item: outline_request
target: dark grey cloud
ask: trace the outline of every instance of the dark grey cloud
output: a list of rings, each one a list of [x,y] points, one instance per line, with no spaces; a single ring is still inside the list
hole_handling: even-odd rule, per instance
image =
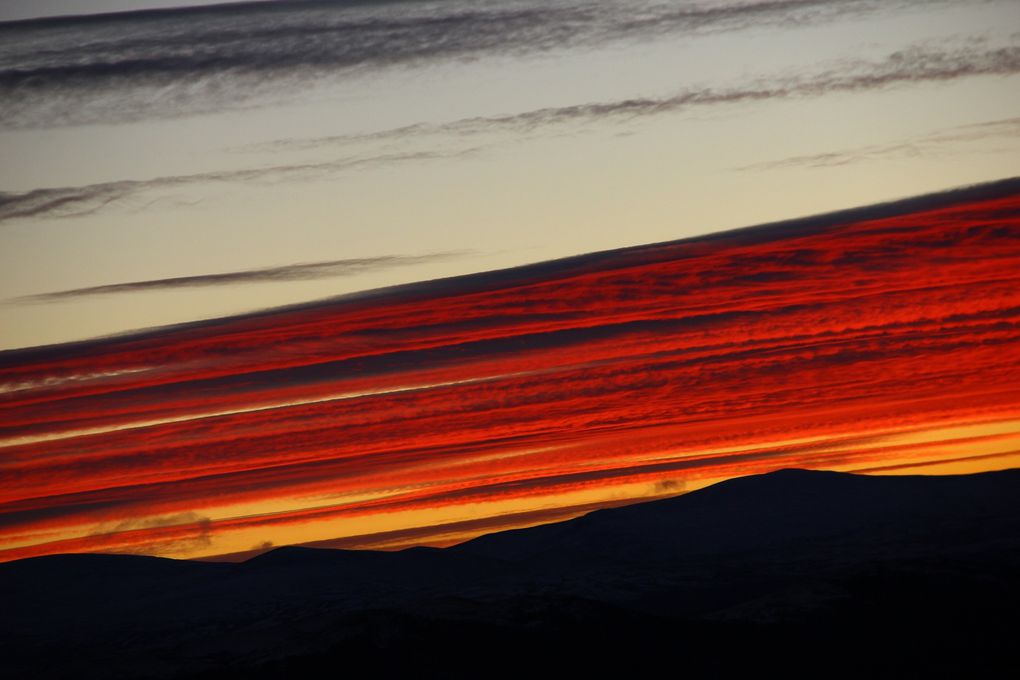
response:
[[[948,81],[983,75],[1012,75],[1020,73],[1020,44],[991,46],[971,41],[957,46],[918,45],[892,53],[880,60],[847,62],[813,75],[764,79],[741,86],[728,88],[701,87],[684,90],[672,96],[660,98],[650,97],[552,107],[506,115],[468,118],[446,123],[432,124],[424,123],[360,135],[346,135],[305,139],[284,139],[248,147],[256,151],[320,148],[325,145],[388,140],[434,134],[452,134],[467,136],[501,132],[526,133],[552,125],[610,118],[627,119],[680,111],[691,107],[817,96],[833,93],[875,90],[898,85]]]
[[[470,136],[499,133],[528,134],[556,125],[610,119],[625,120],[680,111],[694,107],[817,96],[833,93],[867,91],[908,84],[943,82],[978,76],[1006,76],[1020,73],[1020,45],[989,45],[973,41],[956,46],[916,46],[895,52],[880,60],[849,62],[813,75],[764,80],[733,88],[694,88],[663,98],[639,98],[553,107],[499,116],[469,118],[440,124],[421,124],[361,135],[271,142],[269,148],[281,150],[358,142],[381,142],[432,135]],[[456,157],[485,149],[487,143],[457,147],[445,140],[441,150],[369,154],[309,163],[286,164],[95,184],[76,187],[43,188],[24,192],[0,192],[0,221],[41,217],[61,217],[86,215],[142,192],[215,182],[247,183],[318,178],[337,172],[369,165]]]
[[[389,255],[287,265],[220,273],[177,277],[120,283],[72,289],[17,298],[16,302],[55,302],[78,297],[159,290],[216,286],[251,283],[311,280],[355,275],[369,271],[441,261],[464,256],[466,252],[446,252],[424,255]]]
[[[471,153],[474,149],[467,148],[451,151],[393,153],[331,159],[322,162],[288,164],[197,173],[187,175],[165,176],[142,180],[126,180],[69,187],[40,188],[24,192],[0,192],[0,221],[46,217],[77,217],[93,213],[111,204],[121,202],[147,191],[184,188],[190,186],[219,182],[246,183],[273,182],[320,178],[345,170],[380,164],[448,158]]]
[[[817,168],[841,166],[859,162],[895,158],[955,153],[972,147],[960,147],[981,141],[1006,138],[1020,141],[1020,118],[1005,119],[948,128],[924,135],[912,137],[897,143],[869,145],[828,152],[795,156],[778,160],[742,166],[737,170],[768,170],[795,167],[806,167]],[[1001,144],[994,150],[1001,150]]]
[[[44,215],[51,216],[65,216],[89,214],[125,196],[141,183],[132,181],[123,181],[78,187],[37,189],[25,192],[0,192],[0,221],[21,218],[30,218]]]
[[[1020,73],[1020,45],[997,46],[969,45],[952,49],[918,46],[895,52],[878,62],[852,62],[838,68],[812,76],[773,79],[744,87],[690,89],[667,98],[640,98],[543,109],[510,116],[459,122],[454,125],[507,125],[519,128],[525,128],[581,119],[596,119],[610,116],[635,117],[671,112],[698,105],[711,105],[823,95],[833,93],[875,90],[896,85],[948,81],[980,75],[1012,75]]]
[[[694,34],[776,25],[792,26],[890,6],[876,0],[738,0],[702,5],[678,5],[657,0],[511,0],[485,3],[457,0],[426,2],[330,2],[316,1],[258,3],[0,23],[0,126],[17,128],[134,120],[242,107],[273,100],[319,80],[362,69],[454,59],[472,59],[491,54],[524,53],[590,45],[674,32]]]

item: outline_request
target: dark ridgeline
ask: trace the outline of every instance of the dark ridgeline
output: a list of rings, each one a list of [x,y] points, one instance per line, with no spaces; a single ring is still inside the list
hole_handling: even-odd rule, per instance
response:
[[[0,665],[11,677],[155,677],[260,678],[365,675],[371,677],[494,677],[664,674],[715,677],[738,673],[833,677],[989,677],[1012,664],[1020,604],[1020,470],[942,477],[879,477],[787,470],[737,479],[674,498],[595,512],[571,521],[494,534],[448,549],[418,548],[392,553],[283,547],[239,564],[207,563],[121,555],[60,555],[0,564]]]

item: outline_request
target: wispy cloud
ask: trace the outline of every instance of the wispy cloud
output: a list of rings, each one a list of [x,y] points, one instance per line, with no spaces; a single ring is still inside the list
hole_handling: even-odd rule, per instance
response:
[[[973,42],[955,47],[916,46],[892,53],[882,60],[849,62],[811,76],[769,78],[746,86],[729,88],[695,87],[665,98],[638,98],[546,108],[507,115],[469,118],[438,124],[423,123],[362,135],[277,141],[258,147],[277,151],[361,142],[383,142],[434,135],[470,137],[505,134],[534,134],[558,125],[614,119],[622,121],[702,107],[749,102],[820,96],[833,93],[875,90],[899,85],[942,82],[977,76],[1008,76],[1020,73],[1020,45],[987,45]],[[321,178],[340,171],[374,165],[455,157],[473,153],[498,142],[494,139],[456,146],[447,139],[436,149],[399,152],[383,151],[316,162],[306,162],[94,184],[76,187],[42,188],[24,192],[0,193],[0,221],[41,217],[66,217],[90,214],[141,192],[214,182],[244,183]]]
[[[79,297],[148,291],[271,282],[310,280],[354,275],[370,271],[442,261],[466,255],[462,252],[447,252],[425,255],[390,255],[288,265],[229,272],[128,282],[72,289],[16,298],[14,302],[54,302]]]
[[[471,147],[450,151],[413,151],[331,159],[319,162],[287,164],[250,168],[244,168],[151,178],[142,180],[126,180],[69,187],[41,188],[23,192],[0,192],[0,221],[46,217],[54,218],[77,217],[90,214],[144,192],[220,182],[251,183],[318,179],[346,170],[376,165],[457,157],[474,152]]]
[[[745,85],[730,87],[705,86],[685,89],[671,96],[626,99],[546,108],[504,115],[467,118],[443,123],[421,123],[372,133],[300,139],[281,139],[244,148],[253,151],[281,151],[366,142],[387,141],[432,135],[455,135],[467,137],[495,133],[524,134],[556,125],[614,119],[623,120],[676,112],[698,107],[816,96],[834,93],[875,90],[898,85],[940,82],[985,75],[1009,76],[1020,73],[1020,44],[991,46],[972,43],[956,46],[919,45],[892,53],[883,59],[848,61],[812,75],[803,76],[762,78]]]
[[[833,93],[874,90],[902,84],[941,82],[982,75],[1012,75],[1020,73],[1020,45],[1013,44],[1002,46],[967,45],[955,48],[920,46],[894,52],[882,60],[849,62],[838,67],[812,76],[765,79],[751,86],[728,88],[705,87],[685,90],[673,96],[662,98],[640,98],[548,108],[512,115],[459,121],[445,127],[452,131],[471,130],[480,126],[526,129],[555,123],[612,117],[637,117],[673,112],[691,107],[799,97],[818,96]]]
[[[809,167],[816,168],[841,166],[859,162],[904,157],[953,153],[961,150],[961,146],[992,139],[1011,139],[1020,145],[1020,118],[1012,118],[947,128],[924,135],[909,138],[897,143],[869,145],[835,151],[795,156],[778,160],[742,166],[737,170],[768,170],[792,167]],[[1003,145],[997,145],[994,151],[1003,151]]]
[[[102,523],[88,539],[101,543],[111,536],[120,536],[141,533],[148,537],[146,548],[150,554],[169,556],[182,553],[187,554],[210,546],[212,521],[207,517],[188,511],[165,516],[134,518],[112,523]],[[131,545],[121,545],[108,551],[129,553],[133,551]],[[170,533],[173,537],[168,539],[161,536],[160,533]]]
[[[0,70],[0,126],[29,127],[136,120],[242,107],[282,96],[315,82],[366,69],[492,54],[523,53],[590,45],[671,32],[706,33],[772,25],[792,26],[889,6],[874,0],[757,0],[680,6],[648,0],[626,3],[603,0],[521,0],[483,4],[461,0],[431,3],[333,3],[317,1],[249,4],[224,8],[195,8],[0,24],[0,40],[8,44],[10,57]]]

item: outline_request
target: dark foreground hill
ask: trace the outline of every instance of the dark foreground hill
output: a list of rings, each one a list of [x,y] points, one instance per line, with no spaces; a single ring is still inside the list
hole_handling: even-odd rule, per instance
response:
[[[204,563],[118,555],[62,555],[0,564],[0,667],[11,677],[206,677],[210,678],[341,677],[492,677],[666,674],[691,677],[720,677],[738,673],[822,677],[1009,677],[1020,624],[1020,470],[946,477],[879,477],[789,470],[729,481],[679,497],[593,513],[571,521],[486,536],[447,550],[420,548],[391,553],[281,548],[240,564]]]

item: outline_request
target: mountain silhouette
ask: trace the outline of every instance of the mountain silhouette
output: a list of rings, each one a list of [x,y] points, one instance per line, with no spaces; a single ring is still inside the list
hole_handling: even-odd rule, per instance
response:
[[[673,673],[697,677],[772,672],[804,677],[980,677],[1011,659],[1020,600],[1020,470],[949,476],[866,476],[832,472],[783,470],[731,480],[672,498],[598,511],[569,521],[492,534],[447,549],[423,548],[386,552],[284,547],[236,564],[187,561],[128,555],[57,555],[0,564],[0,666],[16,677],[251,678],[369,673],[375,677],[499,677]]]

